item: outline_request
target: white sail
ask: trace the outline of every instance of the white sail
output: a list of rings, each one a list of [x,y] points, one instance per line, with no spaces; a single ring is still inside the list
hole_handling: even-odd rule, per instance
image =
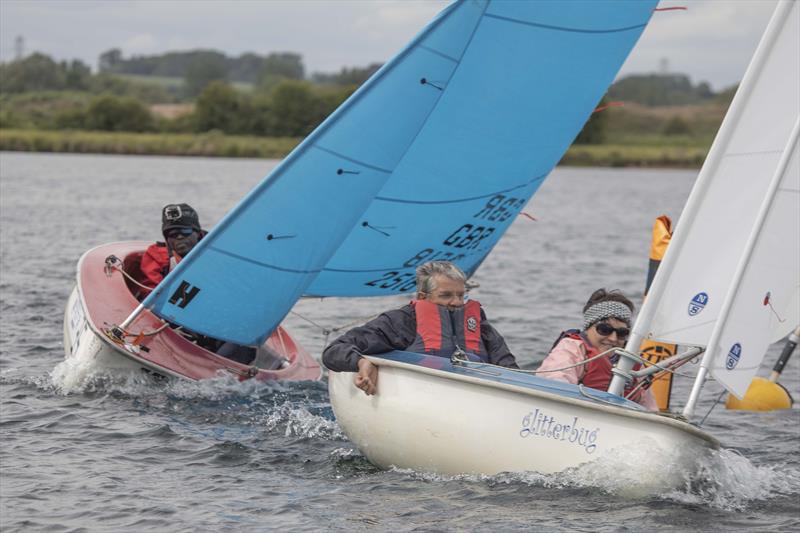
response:
[[[783,338],[800,320],[800,226],[800,161],[798,143],[800,120],[796,120],[793,132],[770,194],[764,203],[761,220],[751,236],[750,246],[737,274],[722,315],[707,350],[704,363],[716,380],[741,399],[758,369],[769,344]]]
[[[788,146],[787,142],[800,113],[800,7],[796,1],[788,0],[779,4],[724,121],[677,226],[675,234],[634,329],[635,339],[650,338],[686,345],[707,346],[720,316],[723,306],[746,251],[747,244]],[[798,269],[798,253],[790,248],[797,243],[799,228],[796,217],[798,199],[796,193],[782,191],[772,207],[777,211],[787,210],[785,214],[771,213],[767,229],[760,234],[778,242],[773,244],[759,243],[757,254],[765,254],[750,265],[744,278],[756,280],[778,275],[771,269],[777,261],[787,260],[787,269]],[[769,338],[773,340],[787,333],[798,324],[796,317],[772,325]],[[783,300],[774,289],[772,299],[790,305],[790,299]],[[789,165],[786,177],[790,182],[792,170]],[[777,254],[784,252],[788,258],[779,260]],[[790,247],[781,251],[781,245]]]

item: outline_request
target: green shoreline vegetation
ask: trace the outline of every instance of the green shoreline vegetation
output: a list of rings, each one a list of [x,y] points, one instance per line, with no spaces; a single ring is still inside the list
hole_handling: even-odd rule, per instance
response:
[[[0,151],[111,154],[228,157],[263,158],[275,159],[284,158],[302,139],[289,137],[271,138],[228,135],[215,131],[193,134],[71,131],[57,131],[0,129]]]
[[[38,53],[0,65],[0,151],[265,158],[282,159],[381,66],[342,69],[339,73],[305,73],[301,56],[293,53],[249,54],[231,58],[217,51],[199,50],[125,59],[115,48],[100,55],[98,74],[79,61],[58,63]],[[628,76],[614,83],[598,106],[609,109],[592,114],[559,164],[575,166],[700,168],[736,88],[714,93],[706,83],[693,84],[684,74],[649,74]]]
[[[10,129],[0,129],[0,151],[142,155],[262,158],[277,159],[285,157],[302,139],[290,137],[264,137],[227,135],[217,131],[193,134],[26,130]],[[658,145],[601,144],[597,145],[572,145],[559,164],[567,166],[689,168],[699,168],[705,159],[707,147],[673,145],[663,143]]]

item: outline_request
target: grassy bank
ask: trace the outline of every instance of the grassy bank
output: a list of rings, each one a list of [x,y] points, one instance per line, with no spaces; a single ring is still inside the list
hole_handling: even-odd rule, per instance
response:
[[[198,134],[151,134],[69,131],[23,130],[0,129],[0,150],[9,151],[151,155],[272,158],[282,158],[297,145],[300,139],[294,138],[268,138],[225,135],[217,132]]]
[[[225,135],[217,132],[201,134],[144,134],[0,129],[0,150],[11,151],[160,155],[226,157],[282,158],[297,145],[300,139],[294,138],[269,138]],[[624,167],[628,166],[645,167],[698,168],[704,160],[710,142],[700,142],[672,137],[650,136],[645,138],[633,139],[629,142],[598,145],[573,145],[561,161],[562,165],[579,166]]]
[[[694,168],[700,168],[707,153],[707,148],[666,145],[659,146],[645,145],[632,145],[605,144],[601,145],[572,145],[559,164],[569,166],[618,167]]]

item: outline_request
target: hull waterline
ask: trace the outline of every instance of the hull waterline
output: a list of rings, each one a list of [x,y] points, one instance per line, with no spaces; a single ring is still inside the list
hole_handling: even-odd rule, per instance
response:
[[[441,358],[394,352],[389,357],[369,357],[379,366],[378,395],[368,397],[353,386],[353,373],[328,373],[331,400],[338,423],[351,440],[370,461],[382,468],[397,467],[449,475],[533,471],[543,473],[559,472],[611,454],[646,447],[656,461],[660,450],[666,453],[664,460],[672,464],[693,462],[702,451],[719,447],[716,440],[688,423],[645,411],[630,402],[602,392],[546,380],[496,367],[460,368]]]

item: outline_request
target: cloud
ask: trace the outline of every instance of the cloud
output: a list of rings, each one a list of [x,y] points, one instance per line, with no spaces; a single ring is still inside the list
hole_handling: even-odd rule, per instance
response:
[[[218,50],[233,56],[248,52],[263,54],[279,51],[290,51],[302,54],[307,71],[337,71],[344,66],[365,66],[370,63],[386,61],[399,50],[448,4],[447,0],[426,1],[412,0],[355,1],[213,0],[0,0],[0,62],[13,59],[15,36],[25,37],[27,52],[40,51],[60,60],[78,58],[93,65],[99,54],[111,48],[121,48],[125,54],[152,54],[200,48]],[[738,82],[766,25],[776,0],[661,0],[660,7],[688,6],[688,10],[657,12],[624,67],[623,73],[657,71],[662,58],[668,59],[672,71],[689,73],[694,81],[709,80],[716,89]]]

